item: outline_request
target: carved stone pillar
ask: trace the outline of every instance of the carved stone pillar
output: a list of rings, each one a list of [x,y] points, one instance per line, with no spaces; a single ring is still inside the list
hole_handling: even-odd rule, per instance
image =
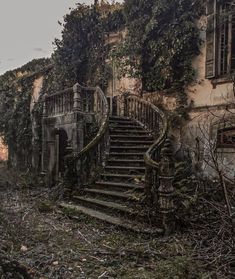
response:
[[[47,109],[47,105],[46,100],[48,95],[46,93],[43,97],[43,118],[46,118],[48,115]]]
[[[129,117],[129,113],[128,102],[127,97],[128,99],[129,94],[130,93],[127,92],[123,93],[123,112],[122,112],[125,117]]]
[[[44,163],[45,159],[45,152],[47,148],[46,145],[46,119],[48,115],[46,99],[47,98],[47,94],[46,93],[43,97],[43,110],[42,127],[42,147],[41,164],[41,172],[44,173],[45,171],[45,167]]]
[[[173,153],[172,146],[170,140],[167,139],[161,152],[160,171],[159,175],[160,185],[158,190],[159,202],[159,208],[162,218],[162,224],[165,231],[165,235],[171,233],[174,229],[175,225],[174,216],[174,204],[173,200],[174,190],[173,184],[174,176],[174,166]]]
[[[83,108],[82,91],[82,86],[77,83],[73,86],[74,98],[74,107],[73,105],[74,116],[76,120],[76,134],[77,148],[76,152],[80,152],[84,146],[84,129],[85,121]],[[75,160],[74,170],[77,176],[77,182],[79,189],[82,185],[82,159],[80,158],[79,160]]]
[[[73,86],[74,98],[74,104],[73,108],[75,112],[79,112],[82,111],[82,98],[81,96],[82,90],[81,86],[77,83]]]
[[[145,171],[145,193],[146,201],[148,204],[152,204],[153,200],[152,191],[152,172],[153,170],[147,165],[146,164]]]

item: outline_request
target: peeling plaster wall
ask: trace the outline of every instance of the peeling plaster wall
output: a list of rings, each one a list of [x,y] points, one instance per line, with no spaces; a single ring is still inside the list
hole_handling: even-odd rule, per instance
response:
[[[212,167],[209,167],[204,161],[208,161],[210,165],[213,165],[212,160],[212,154],[215,154],[215,149],[212,150],[212,145],[215,146],[217,138],[217,131],[223,127],[234,126],[235,128],[235,101],[233,83],[229,82],[220,83],[215,80],[210,80],[205,78],[206,66],[206,46],[205,42],[206,38],[206,18],[202,17],[198,24],[201,31],[201,37],[204,42],[201,49],[201,54],[194,59],[192,63],[196,73],[196,80],[186,91],[188,98],[188,103],[193,107],[189,113],[190,119],[181,132],[181,139],[191,150],[195,157],[198,157],[201,165],[208,175],[214,176],[215,172]],[[231,178],[235,178],[235,148],[220,148],[216,150],[218,161],[221,168]]]
[[[33,149],[32,160],[32,165],[35,170],[38,170],[40,166],[40,148],[38,145],[39,138],[37,126],[38,125],[37,122],[32,113],[33,109],[35,105],[38,101],[42,90],[44,78],[44,76],[41,76],[34,80],[33,85],[33,89],[31,97],[30,109],[32,125],[32,145]]]
[[[174,95],[170,95],[170,96],[161,92],[152,92],[150,93],[143,93],[143,98],[148,101],[152,103],[160,108],[162,107],[167,110],[170,111],[174,111],[177,107],[177,101],[175,96]]]
[[[0,137],[0,161],[6,161],[8,158],[8,151],[7,147],[3,144],[3,141]]]
[[[139,79],[131,78],[127,77],[119,78],[116,76],[113,77],[113,78],[109,80],[107,90],[107,96],[109,97],[113,97],[126,92],[129,92],[133,94],[140,94],[141,92],[142,85],[140,80]]]
[[[223,104],[234,103],[235,99],[233,90],[233,86],[232,82],[228,82],[221,84],[215,84],[215,80],[209,80],[205,78],[206,66],[206,46],[205,42],[206,38],[206,17],[202,17],[198,24],[199,29],[200,27],[201,33],[201,38],[204,42],[201,48],[201,54],[195,58],[192,62],[194,68],[196,72],[196,80],[186,91],[188,98],[190,104],[192,101],[193,107],[210,106],[219,105]],[[214,87],[213,85],[214,82]]]
[[[197,23],[200,30],[200,35],[203,42],[201,49],[201,53],[191,62],[196,74],[194,83],[185,90],[188,98],[188,106],[192,108],[189,114],[190,120],[182,127],[178,130],[173,131],[175,137],[189,147],[194,155],[199,152],[199,157],[208,156],[208,145],[207,141],[215,141],[217,136],[217,131],[225,122],[231,126],[235,126],[235,94],[232,82],[228,82],[218,83],[214,80],[205,79],[206,65],[206,32],[207,20],[205,15]],[[169,111],[174,111],[177,107],[177,93],[169,95],[159,92],[142,92],[142,85],[140,80],[131,78],[118,78],[118,69],[116,69],[114,62],[108,61],[114,77],[108,81],[107,97],[113,97],[127,91],[136,94],[143,94],[143,98],[151,102],[157,106],[165,109]],[[230,176],[235,177],[235,149],[229,148],[217,150],[221,165],[227,170]],[[108,43],[114,45],[118,43],[126,36],[120,33],[110,35]],[[206,173],[213,175],[214,173],[212,169],[207,167]],[[202,139],[198,150],[198,138]],[[202,162],[204,169],[207,166]],[[229,111],[225,108],[229,105]]]
[[[205,78],[206,66],[206,46],[205,42],[206,38],[206,29],[207,21],[204,15],[198,22],[198,26],[201,31],[201,38],[204,42],[201,48],[201,53],[192,61],[196,74],[196,78],[195,83],[188,87],[186,91],[188,98],[188,102],[192,107],[192,108],[189,114],[191,120],[188,123],[183,129],[182,138],[193,147],[195,143],[195,139],[198,137],[210,138],[212,140],[216,138],[217,128],[229,119],[230,121],[230,126],[235,125],[233,107],[235,100],[233,86],[232,82],[216,83],[216,80],[210,80]],[[203,128],[206,134],[202,135],[200,131]],[[226,111],[226,106],[230,106],[229,111]],[[210,133],[211,129],[215,132]],[[232,150],[233,153],[235,150]]]
[[[192,100],[193,107],[209,106],[225,104],[232,103],[235,101],[232,82],[229,82],[221,84],[217,84],[213,87],[212,81],[205,78],[206,49],[205,45],[204,43],[201,50],[201,54],[193,60],[193,65],[196,71],[196,79],[195,83],[186,90],[188,96],[189,104]]]
[[[31,113],[34,107],[35,103],[37,103],[42,89],[43,85],[44,76],[42,76],[36,79],[35,80],[33,84],[33,89],[31,101],[30,106],[30,111]]]
[[[142,90],[142,84],[140,79],[128,77],[129,76],[123,77],[119,77],[119,72],[117,66],[115,65],[115,61],[107,60],[106,62],[108,66],[109,65],[112,77],[112,78],[109,79],[107,88],[107,92],[106,92],[108,97],[113,97],[125,92],[129,92],[133,94],[140,94]],[[127,31],[126,29],[125,29],[118,32],[108,34],[106,38],[106,44],[110,45],[111,47],[117,45],[123,41],[126,35]]]
[[[227,112],[223,109],[212,109],[211,107],[210,111],[205,110],[203,111],[191,111],[190,116],[191,120],[187,124],[181,131],[181,139],[185,145],[190,149],[192,154],[195,158],[195,161],[197,161],[199,157],[199,163],[203,170],[204,169],[209,176],[214,176],[215,174],[213,167],[209,167],[208,164],[212,166],[214,165],[212,158],[216,151],[218,158],[218,162],[220,167],[228,177],[235,179],[235,148],[219,148],[215,149],[217,137],[217,133],[218,129],[227,127],[234,126],[235,122],[235,109],[231,109],[231,111]],[[208,163],[204,163],[206,159]]]

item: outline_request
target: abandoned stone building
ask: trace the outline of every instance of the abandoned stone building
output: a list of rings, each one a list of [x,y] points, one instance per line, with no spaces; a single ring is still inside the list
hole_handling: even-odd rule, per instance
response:
[[[120,224],[128,226],[128,221],[97,213],[97,208],[105,212],[111,208],[123,213],[130,214],[131,208],[139,207],[137,201],[143,192],[154,200],[160,199],[160,210],[168,215],[172,211],[171,196],[173,191],[172,184],[173,179],[170,147],[167,139],[167,131],[166,114],[162,113],[154,104],[161,104],[166,110],[173,111],[177,105],[176,98],[165,95],[161,92],[146,93],[142,91],[141,80],[125,77],[119,77],[115,61],[107,61],[112,69],[112,77],[109,82],[105,93],[98,88],[81,87],[78,83],[72,88],[45,97],[43,133],[43,169],[48,175],[49,179],[62,177],[65,171],[64,162],[64,156],[70,152],[70,167],[77,170],[78,176],[78,185],[83,185],[83,195],[74,197],[75,205],[63,204],[64,207],[72,207],[96,217]],[[178,146],[187,147],[191,154],[195,163],[199,163],[208,175],[214,175],[214,170],[209,163],[212,149],[218,156],[219,163],[230,178],[234,176],[234,140],[235,136],[234,115],[234,77],[233,73],[235,69],[235,23],[232,11],[233,2],[215,1],[208,1],[207,12],[198,22],[203,42],[200,55],[196,57],[192,62],[196,72],[196,80],[186,91],[188,99],[189,119],[183,126],[172,131]],[[115,45],[122,40],[125,35],[125,30],[107,35],[107,44]],[[99,132],[87,140],[87,135],[95,122]],[[164,145],[169,150],[160,152]],[[158,188],[158,194],[156,198],[156,188]]]
[[[190,116],[191,121],[187,125],[185,131],[186,136],[189,143],[194,146],[198,145],[198,138],[206,137],[206,144],[204,140],[204,146],[198,146],[199,152],[201,157],[206,156],[212,142],[219,156],[224,170],[229,173],[232,178],[235,174],[234,161],[234,137],[235,133],[234,124],[234,102],[235,92],[234,88],[235,54],[235,28],[234,5],[233,1],[208,1],[207,10],[207,16],[202,18],[199,23],[201,31],[202,38],[205,42],[201,50],[201,54],[194,59],[193,63],[197,73],[197,81],[187,90],[188,100],[192,105]]]
[[[164,229],[168,230],[171,222],[174,170],[173,158],[175,150],[188,150],[194,164],[201,165],[206,175],[214,175],[214,169],[209,164],[212,154],[216,153],[221,166],[230,178],[235,176],[235,107],[234,103],[235,99],[235,26],[234,1],[225,1],[209,0],[207,4],[207,13],[197,21],[202,41],[201,52],[192,62],[196,72],[196,78],[193,84],[186,89],[189,119],[181,126],[169,131],[173,135],[175,147],[168,138],[167,112],[173,112],[177,106],[176,97],[167,95],[162,92],[142,92],[141,80],[127,77],[119,77],[118,70],[115,61],[106,60],[113,71],[105,93],[98,87],[88,87],[74,84],[60,92],[53,93],[49,92],[43,96],[43,106],[41,170],[44,174],[48,184],[59,181],[65,176],[67,183],[73,183],[73,189],[82,190],[72,198],[73,203],[63,203],[62,206],[68,209],[76,210],[121,226],[130,227],[137,231],[150,229],[138,226],[148,217],[139,213],[139,203],[143,195],[151,200],[153,205],[158,204],[160,211],[164,217]],[[116,45],[125,37],[125,29],[118,32],[108,34],[106,40],[107,44]],[[42,75],[35,80],[33,94],[33,105],[39,98],[44,76]],[[40,155],[35,151],[33,166]],[[132,215],[137,216],[135,223],[130,221]],[[158,103],[165,109],[163,113],[158,107]],[[67,181],[76,174],[75,180]],[[113,216],[113,212],[118,212],[118,216]],[[156,231],[162,233],[161,228]]]

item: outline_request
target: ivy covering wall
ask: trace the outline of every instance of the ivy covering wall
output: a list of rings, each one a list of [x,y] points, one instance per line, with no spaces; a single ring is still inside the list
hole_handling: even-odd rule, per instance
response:
[[[34,60],[21,68],[6,73],[0,77],[0,132],[9,148],[10,155],[15,154],[29,165],[32,149],[32,126],[29,106],[31,101],[33,83],[38,73],[44,75],[43,93],[51,93],[71,86],[77,82],[87,85],[100,85],[104,90],[110,77],[110,70],[106,64],[108,58],[115,59],[121,75],[142,78],[144,89],[148,91],[164,91],[169,93],[174,92],[178,93],[181,105],[186,103],[185,87],[193,81],[195,72],[192,67],[192,59],[199,54],[201,41],[196,23],[203,11],[203,0],[125,0],[123,4],[117,3],[109,4],[105,3],[92,5],[79,4],[64,17],[64,23],[60,23],[62,27],[62,39],[54,41],[55,50],[50,59]],[[107,34],[125,29],[126,36],[123,42],[110,53],[110,47],[105,41]],[[34,112],[40,123],[41,111],[40,104],[37,104]],[[46,70],[52,64],[51,70]],[[24,77],[19,77],[20,72]]]
[[[84,84],[98,84],[105,89],[110,74],[105,64],[109,48],[105,43],[105,37],[107,33],[119,30],[124,27],[124,17],[122,11],[122,5],[118,4],[108,4],[104,3],[101,5],[89,5],[80,4],[68,14],[64,18],[63,28],[61,40],[54,40],[55,50],[50,59],[43,59],[33,60],[20,68],[7,72],[0,77],[0,135],[9,149],[9,158],[11,164],[18,167],[27,168],[32,166],[32,153],[33,149],[32,140],[32,115],[36,119],[37,131],[38,136],[36,142],[39,151],[41,145],[41,132],[42,104],[40,101],[34,106],[34,110],[30,113],[30,106],[34,82],[37,77],[43,76],[44,80],[41,94],[54,92],[69,87],[77,82]]]
[[[77,82],[88,85],[99,85],[104,89],[107,85],[107,81],[109,77],[109,72],[105,64],[109,51],[109,46],[105,44],[105,38],[107,34],[123,28],[125,23],[121,5],[117,3],[115,4],[107,4],[105,3],[101,5],[93,5],[91,6],[78,4],[77,8],[71,11],[72,12],[64,17],[64,21],[62,35],[62,39],[54,42],[56,49],[52,57],[55,66],[54,71],[54,89],[62,89],[69,86]]]
[[[30,167],[31,163],[32,147],[32,126],[30,108],[34,80],[47,72],[50,61],[49,59],[38,59],[30,62],[20,68],[7,72],[0,77],[0,134],[3,138],[4,142],[8,146],[10,163],[16,166],[23,166],[21,168]],[[34,107],[36,111],[39,105]]]
[[[125,40],[121,46],[112,54],[121,62],[119,66],[124,74],[129,73],[130,76],[142,78],[143,84],[143,88],[147,91],[155,91],[178,92],[182,94],[186,86],[194,80],[194,71],[192,65],[192,59],[200,53],[200,47],[201,41],[198,27],[196,21],[202,15],[204,8],[202,0],[126,0],[124,3],[124,13],[128,32]]]

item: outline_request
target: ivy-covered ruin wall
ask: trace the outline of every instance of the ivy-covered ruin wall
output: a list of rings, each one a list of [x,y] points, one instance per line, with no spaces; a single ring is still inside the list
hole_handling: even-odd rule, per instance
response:
[[[38,59],[30,62],[20,68],[7,72],[0,77],[0,112],[1,116],[0,121],[0,134],[5,144],[8,148],[9,158],[9,163],[10,165],[24,169],[32,166],[33,140],[37,138],[39,146],[40,138],[41,106],[41,102],[36,102],[39,100],[39,94],[43,89],[43,77],[48,74],[51,68],[50,61],[49,59]],[[37,92],[37,101],[35,99],[36,97],[35,92]]]
[[[153,91],[165,96],[173,102],[171,107],[174,111],[172,124],[176,126],[180,124],[182,119],[187,119],[187,97],[184,89],[195,80],[195,71],[192,64],[192,59],[200,53],[201,40],[197,20],[203,12],[203,1],[199,0],[194,1],[186,0],[175,1],[155,0],[125,0],[123,4],[117,3],[109,4],[105,2],[89,6],[84,4],[79,4],[65,16],[62,25],[62,38],[54,41],[55,50],[50,59],[35,60],[18,69],[6,73],[0,77],[0,109],[2,117],[0,121],[0,133],[9,148],[9,155],[10,163],[15,166],[29,167],[33,166],[37,169],[40,164],[41,125],[42,109],[40,99],[43,93],[50,94],[71,86],[77,82],[83,85],[98,85],[107,93],[114,73],[110,65],[115,66],[117,79],[122,80],[126,79],[124,83],[129,83],[128,78],[139,80],[147,97]],[[120,42],[113,44],[110,34],[125,33]],[[34,93],[36,92],[36,103],[32,108]],[[39,154],[36,159],[31,156],[35,153]],[[126,91],[123,85],[120,90]],[[39,95],[38,86],[41,87]]]

